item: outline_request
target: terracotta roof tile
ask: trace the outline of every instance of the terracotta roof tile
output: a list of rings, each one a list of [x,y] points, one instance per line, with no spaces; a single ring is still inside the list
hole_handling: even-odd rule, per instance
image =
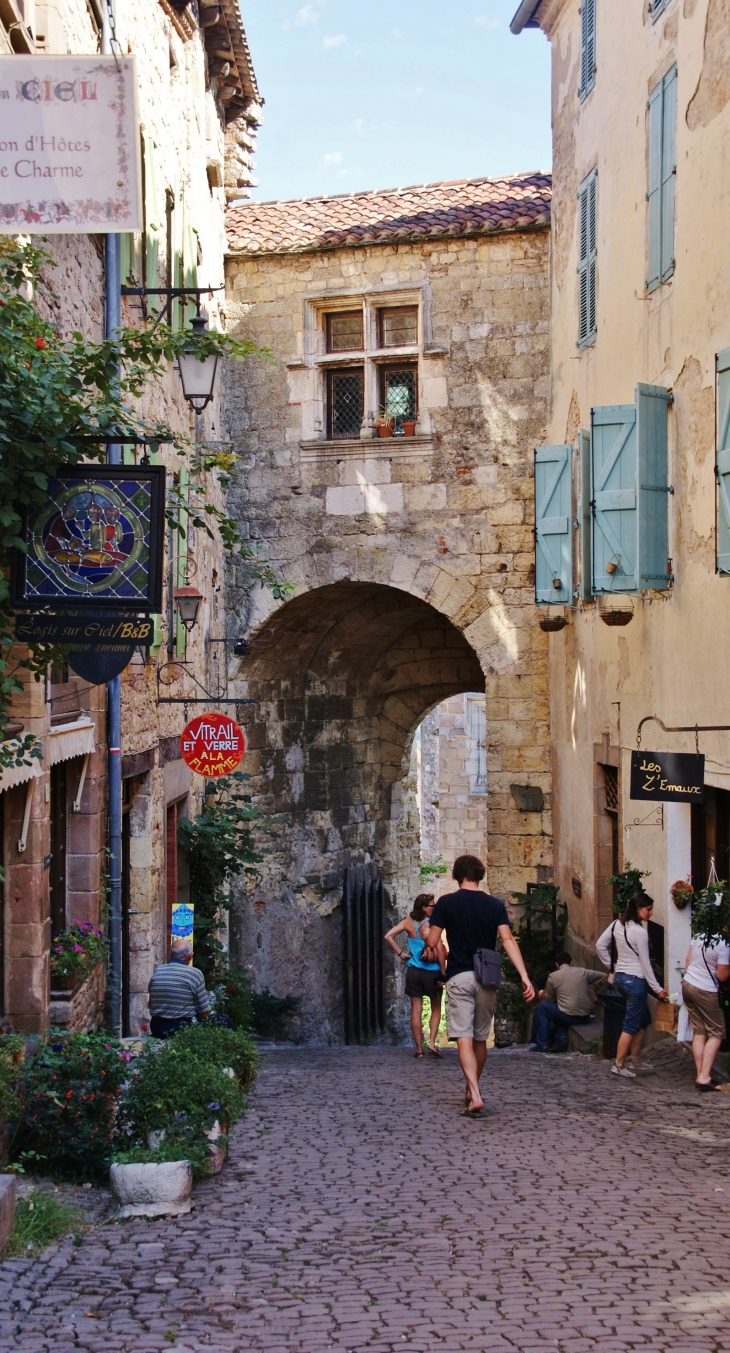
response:
[[[248,202],[230,208],[227,213],[228,250],[232,254],[253,254],[300,252],[402,240],[473,235],[546,227],[550,221],[551,175],[537,173],[507,178],[461,180],[394,189],[324,197],[258,203]]]

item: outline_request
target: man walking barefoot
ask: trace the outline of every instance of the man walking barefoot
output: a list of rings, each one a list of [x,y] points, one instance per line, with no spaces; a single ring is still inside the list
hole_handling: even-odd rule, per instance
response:
[[[534,1001],[535,992],[526,971],[517,942],[513,938],[505,905],[499,899],[481,891],[479,886],[485,874],[485,867],[477,857],[463,854],[453,863],[452,876],[459,886],[458,891],[440,897],[431,915],[431,925],[426,937],[426,945],[431,949],[439,942],[442,930],[446,930],[449,951],[446,968],[448,1037],[457,1041],[460,1064],[467,1084],[467,1106],[463,1116],[477,1117],[484,1107],[478,1083],[486,1061],[486,1044],[496,1005],[496,991],[482,986],[474,976],[474,954],[479,949],[495,950],[498,933],[505,951],[521,977],[525,1001]]]

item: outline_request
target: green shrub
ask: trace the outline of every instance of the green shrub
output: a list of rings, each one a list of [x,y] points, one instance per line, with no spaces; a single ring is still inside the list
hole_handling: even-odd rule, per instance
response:
[[[252,992],[250,997],[251,1013],[251,1028],[258,1036],[273,1038],[286,1036],[286,1021],[299,1010],[301,998],[293,996],[275,997],[267,987],[262,992]]]
[[[20,1103],[17,1093],[17,1086],[22,1070],[22,1064],[16,1056],[24,1047],[22,1036],[12,1033],[0,1034],[0,1128],[6,1123],[16,1121],[20,1112]]]
[[[33,1189],[18,1201],[13,1228],[4,1257],[30,1257],[61,1236],[75,1229],[79,1221],[78,1211],[51,1193],[44,1190]]]
[[[20,1110],[11,1151],[36,1152],[36,1170],[70,1178],[86,1180],[100,1177],[107,1172],[110,1160],[114,1110],[123,1083],[129,1073],[130,1054],[118,1041],[102,1033],[61,1034],[52,1032],[24,1067],[18,1083]]]
[[[171,1041],[178,1051],[182,1050],[190,1055],[218,1068],[231,1067],[243,1088],[248,1088],[254,1080],[258,1063],[258,1052],[250,1036],[245,1030],[229,1028],[206,1021],[180,1029]]]
[[[202,1134],[193,1129],[182,1129],[166,1132],[162,1140],[153,1149],[142,1143],[126,1145],[125,1149],[114,1150],[112,1161],[116,1164],[159,1164],[183,1160],[189,1160],[196,1178],[201,1178],[211,1173],[209,1159],[209,1142]]]
[[[610,876],[606,879],[606,885],[613,885],[614,891],[613,909],[615,916],[625,911],[632,896],[637,892],[643,891],[642,878],[650,876],[650,871],[643,871],[632,866],[630,861],[627,861],[625,869],[617,874]]]
[[[150,1049],[136,1061],[120,1102],[115,1148],[126,1151],[128,1143],[144,1143],[150,1131],[185,1129],[190,1125],[196,1134],[210,1128],[217,1119],[224,1119],[231,1123],[241,1116],[246,1105],[243,1092],[235,1077],[227,1075],[219,1066],[208,1063],[178,1041],[179,1036],[166,1043],[161,1050]]]
[[[227,1016],[235,1029],[249,1030],[251,1026],[251,990],[245,973],[219,965],[216,969],[214,978],[209,982],[209,991],[215,1013]]]

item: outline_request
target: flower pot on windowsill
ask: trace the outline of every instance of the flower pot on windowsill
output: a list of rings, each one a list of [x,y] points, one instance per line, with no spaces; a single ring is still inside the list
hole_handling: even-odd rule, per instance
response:
[[[97,965],[93,965],[92,969],[88,968],[80,974],[70,975],[51,974],[51,999],[69,1000],[79,991],[81,987],[95,970]]]
[[[411,437],[415,436],[416,424],[416,420],[411,421],[403,421],[402,424],[403,435],[407,437]]]
[[[393,437],[393,429],[391,425],[385,424],[379,424],[377,428],[378,436],[381,437]]]

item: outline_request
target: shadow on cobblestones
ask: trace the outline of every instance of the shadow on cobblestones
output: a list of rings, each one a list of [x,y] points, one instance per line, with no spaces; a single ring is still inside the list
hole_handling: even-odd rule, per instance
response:
[[[450,1049],[442,1063],[416,1063],[405,1049],[282,1049],[268,1055],[246,1117],[234,1133],[229,1164],[222,1175],[196,1188],[194,1212],[176,1220],[108,1222],[87,1235],[79,1247],[65,1242],[34,1262],[11,1260],[1,1266],[0,1349],[36,1353],[143,1353],[154,1350],[272,1353],[321,1353],[325,1350],[432,1353],[584,1352],[717,1353],[730,1347],[730,1105],[730,1095],[695,1096],[690,1070],[676,1053],[655,1053],[660,1075],[630,1083],[611,1077],[609,1065],[589,1056],[540,1057],[521,1050],[490,1054],[486,1075],[487,1117],[472,1123],[458,1117],[462,1089],[455,1055]]]

